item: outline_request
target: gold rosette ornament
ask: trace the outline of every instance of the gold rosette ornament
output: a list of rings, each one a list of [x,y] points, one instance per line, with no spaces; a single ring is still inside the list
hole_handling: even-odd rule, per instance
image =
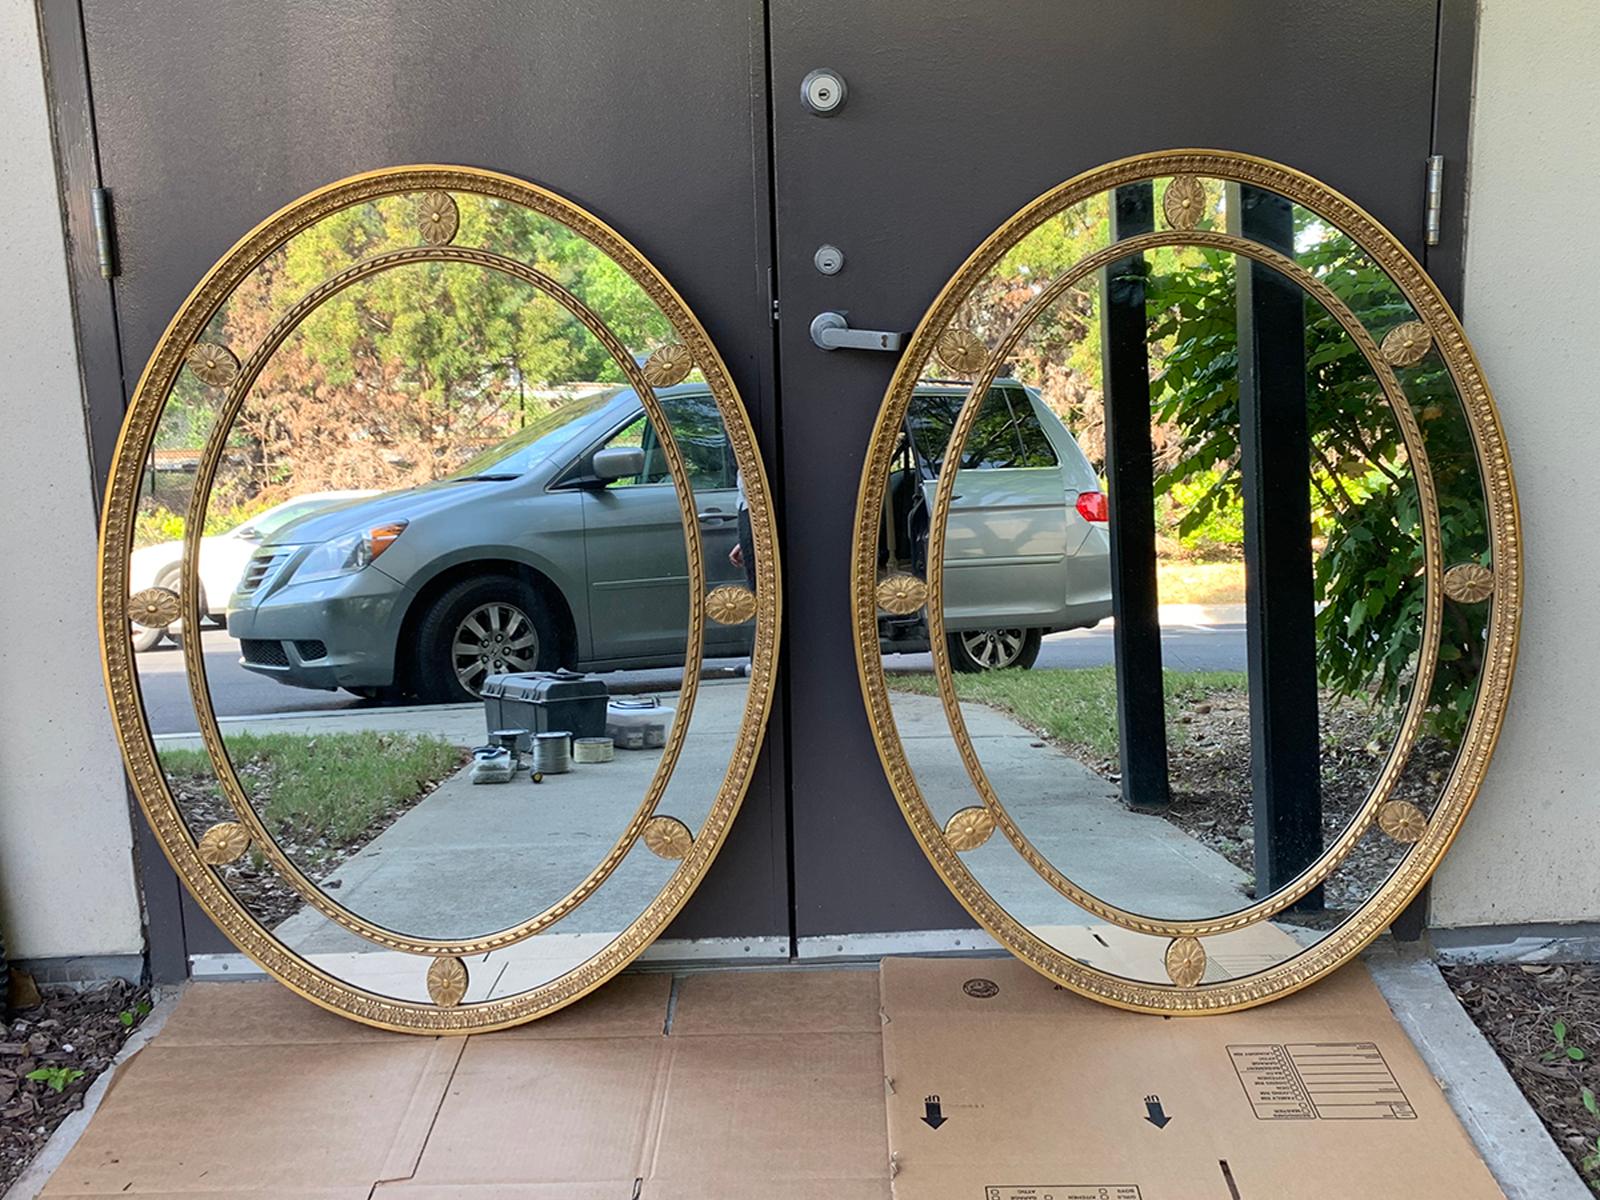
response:
[[[749,621],[756,615],[757,599],[754,593],[745,587],[737,585],[721,585],[711,590],[706,597],[706,612],[711,620],[721,625],[736,625]]]
[[[1473,604],[1489,599],[1494,590],[1494,575],[1490,569],[1478,563],[1469,562],[1455,565],[1445,572],[1442,583],[1445,596],[1458,603]]]
[[[1432,337],[1426,324],[1418,320],[1394,327],[1383,339],[1380,350],[1386,361],[1397,367],[1411,367],[1420,362],[1432,348]]]
[[[648,356],[642,368],[644,379],[654,388],[662,388],[676,385],[688,377],[694,367],[693,356],[685,345],[675,343],[660,347]]]
[[[435,1004],[445,1008],[457,1006],[465,996],[468,986],[468,971],[463,961],[456,957],[442,957],[434,960],[427,971],[426,982],[429,995]]]
[[[242,824],[234,822],[222,822],[208,828],[198,842],[198,852],[202,862],[212,866],[218,866],[233,862],[243,856],[250,844],[249,833]]]
[[[1191,937],[1179,937],[1170,942],[1164,957],[1164,963],[1169,977],[1175,985],[1186,988],[1196,986],[1203,978],[1207,962],[1206,950],[1198,939]]]
[[[951,817],[944,827],[944,834],[951,848],[959,852],[964,852],[976,849],[983,845],[992,834],[995,826],[992,814],[984,806],[972,806],[960,810]]]
[[[129,618],[132,623],[144,629],[164,629],[178,621],[181,616],[181,606],[179,594],[165,587],[151,587],[136,593],[129,600]]]
[[[642,838],[647,848],[659,857],[670,860],[681,860],[687,856],[694,844],[693,835],[683,822],[669,816],[657,816],[647,822],[643,831]]]
[[[1204,187],[1194,175],[1178,175],[1173,178],[1165,193],[1163,201],[1163,213],[1170,227],[1179,230],[1191,230],[1195,228],[1206,207],[1206,196]]]
[[[453,198],[445,191],[430,191],[423,195],[417,205],[417,221],[422,239],[429,245],[440,246],[448,244],[455,236],[459,227],[459,209]]]
[[[939,362],[954,374],[962,376],[974,374],[984,366],[988,356],[987,348],[981,339],[969,330],[957,328],[949,330],[941,336],[935,346],[934,353]]]
[[[925,582],[910,574],[899,573],[885,577],[877,586],[877,599],[880,609],[895,615],[909,615],[918,611],[926,603],[927,589]]]
[[[1381,831],[1395,841],[1404,844],[1412,844],[1420,840],[1427,828],[1427,819],[1417,806],[1407,801],[1394,800],[1384,803],[1378,810],[1377,819]]]
[[[230,350],[223,346],[211,343],[198,343],[188,350],[185,360],[191,372],[205,384],[218,387],[227,387],[238,376],[240,368],[238,360]]]

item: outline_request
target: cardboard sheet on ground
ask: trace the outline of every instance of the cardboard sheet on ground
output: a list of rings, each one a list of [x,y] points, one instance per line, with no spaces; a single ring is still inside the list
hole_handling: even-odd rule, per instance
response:
[[[192,986],[161,1034],[123,1068],[100,1111],[46,1189],[47,1197],[268,1195],[329,1200],[686,1200],[738,1194],[756,1182],[767,1200],[888,1200],[889,1190],[877,974],[865,970],[626,975],[552,1018],[503,1032],[460,1039],[429,1039],[381,1033],[326,1014],[273,983]]]
[[[1247,1014],[1184,1021],[1124,1014],[1069,995],[1011,959],[888,960],[881,969],[627,974],[561,1014],[510,1031],[451,1040],[381,1033],[326,1014],[273,983],[192,986],[161,1034],[121,1070],[102,1107],[47,1189],[46,1196],[289,1197],[296,1200],[684,1200],[759,1195],[765,1200],[889,1200],[1003,1200],[1309,1200],[1316,1197],[1498,1197],[1494,1184],[1364,970],[1355,967],[1301,995]],[[1118,939],[1100,926],[1095,946],[1112,955]]]
[[[882,963],[883,1034],[895,1200],[1351,1200],[1368,1197],[1473,1200],[1503,1195],[1365,970],[1357,966],[1277,1003],[1242,1013],[1191,1019],[1128,1014],[1076,997],[1013,959],[897,960]]]

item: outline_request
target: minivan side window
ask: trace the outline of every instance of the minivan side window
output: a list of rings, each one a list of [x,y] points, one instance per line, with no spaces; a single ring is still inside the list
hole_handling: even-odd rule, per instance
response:
[[[668,417],[678,449],[684,460],[692,488],[696,491],[730,489],[735,486],[735,467],[724,427],[714,401],[709,395],[680,395],[658,398]],[[638,447],[644,450],[646,467],[641,475],[613,480],[612,487],[671,484],[671,473],[663,447],[649,418],[641,413],[606,441],[604,448]]]
[[[1017,431],[1021,445],[1021,451],[1013,466],[1021,468],[1045,468],[1057,466],[1059,460],[1054,447],[1038,418],[1027,392],[1008,388],[1007,397],[1014,416],[1014,426]]]
[[[715,401],[709,393],[676,393],[656,396],[669,422],[673,437],[686,465],[692,488],[698,490],[732,489],[735,485],[735,465],[726,430]]]
[[[1059,460],[1025,392],[1017,388],[993,387],[985,397],[962,450],[961,470],[1005,469],[1054,467]],[[914,394],[907,418],[918,449],[934,477],[938,476],[954,424],[966,397],[961,394]]]
[[[610,488],[618,488],[670,482],[670,472],[665,458],[646,416],[641,413],[605,441],[603,449],[622,448],[642,448],[645,455],[645,469],[638,475],[620,477],[610,482]]]

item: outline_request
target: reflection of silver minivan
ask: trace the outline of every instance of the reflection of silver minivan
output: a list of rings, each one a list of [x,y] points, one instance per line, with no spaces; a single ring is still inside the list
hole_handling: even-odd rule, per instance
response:
[[[337,508],[280,530],[251,559],[231,604],[228,631],[241,642],[242,666],[290,685],[444,701],[472,699],[487,674],[571,665],[595,670],[682,665],[688,624],[688,578],[681,512],[661,445],[634,391],[622,389],[564,404],[443,481]],[[744,570],[728,561],[739,530],[736,468],[719,413],[702,383],[658,390],[693,483],[708,584],[745,581]],[[711,657],[748,653],[751,627],[707,623],[705,653]]]
[[[945,533],[943,614],[953,666],[963,671],[1032,666],[1046,631],[1092,626],[1112,614],[1107,502],[1094,471],[1068,430],[1032,388],[1004,379],[990,389],[963,448]],[[925,578],[929,514],[951,431],[966,396],[966,385],[923,383],[914,394],[889,480],[889,502],[879,546],[880,571],[905,570]],[[928,632],[922,615],[880,617],[881,648],[887,653],[926,651]]]
[[[636,395],[624,389],[562,405],[444,481],[333,508],[278,530],[252,555],[231,603],[228,624],[246,668],[295,686],[446,701],[471,699],[487,674],[568,666],[599,670],[682,665],[688,619],[688,579],[680,510],[661,447]],[[958,663],[969,669],[1032,663],[1041,630],[1092,624],[1110,612],[1103,500],[1082,453],[1059,421],[1020,385],[1001,384],[990,394],[971,443],[950,525],[947,588]],[[737,476],[723,425],[704,384],[658,390],[694,486],[708,584],[744,581],[744,571],[728,560],[738,536]],[[896,545],[926,547],[926,506],[961,391],[928,384],[918,388],[903,456],[923,485],[902,469],[890,480],[907,533]],[[707,624],[708,657],[748,653],[750,627]],[[891,621],[885,647],[915,648],[916,628]]]

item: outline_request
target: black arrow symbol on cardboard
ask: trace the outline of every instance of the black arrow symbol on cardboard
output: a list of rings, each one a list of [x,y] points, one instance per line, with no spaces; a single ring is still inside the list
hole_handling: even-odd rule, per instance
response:
[[[922,1120],[935,1130],[948,1120],[942,1113],[940,1097],[936,1095],[932,1095],[925,1098],[925,1114]]]
[[[1155,1095],[1145,1097],[1145,1104],[1147,1111],[1146,1120],[1159,1129],[1164,1127],[1173,1119],[1165,1113],[1159,1096]]]

